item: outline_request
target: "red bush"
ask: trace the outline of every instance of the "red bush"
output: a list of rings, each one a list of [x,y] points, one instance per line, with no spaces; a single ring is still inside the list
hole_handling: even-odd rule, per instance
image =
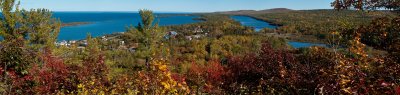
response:
[[[218,60],[213,60],[209,62],[208,63],[204,70],[206,70],[207,74],[206,79],[207,79],[209,84],[221,84],[223,81],[222,77],[225,73],[225,69]]]
[[[295,57],[291,53],[284,50],[276,50],[272,48],[270,44],[267,42],[262,45],[261,53],[257,55],[258,54],[248,54],[243,56],[238,56],[230,57],[227,64],[227,73],[223,80],[225,80],[224,85],[224,89],[230,93],[242,93],[244,88],[247,93],[260,91],[259,90],[258,86],[263,86],[262,89],[267,90],[267,86],[274,88],[279,91],[290,90],[292,84],[295,80],[290,79],[296,79],[296,73],[291,71],[291,69],[296,69],[298,64],[296,62]]]
[[[210,60],[205,66],[201,66],[197,64],[193,63],[187,74],[188,81],[189,85],[193,85],[199,87],[197,88],[201,88],[205,92],[219,94],[217,93],[221,93],[221,85],[222,85],[224,81],[223,77],[225,74],[225,69],[218,60]]]
[[[45,94],[54,94],[63,89],[65,89],[65,85],[68,85],[69,83],[68,81],[69,71],[66,66],[61,59],[54,57],[49,54],[46,54],[40,58],[43,59],[43,66],[39,67],[36,63],[30,70],[30,76],[33,76],[33,81],[37,82],[35,87],[34,85],[34,89],[36,93]]]
[[[1,66],[0,68],[0,74],[1,76],[4,72],[4,70]]]

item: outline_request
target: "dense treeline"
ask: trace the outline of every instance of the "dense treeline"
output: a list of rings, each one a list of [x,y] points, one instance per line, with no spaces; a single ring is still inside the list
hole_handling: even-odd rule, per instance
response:
[[[334,31],[338,31],[343,28],[350,27],[356,27],[359,25],[364,25],[371,22],[372,19],[382,17],[387,17],[391,18],[396,15],[389,12],[381,11],[361,12],[363,11],[347,10],[338,11],[330,10],[301,10],[299,11],[295,11],[279,13],[273,13],[257,15],[252,15],[255,17],[278,24],[282,24],[283,26],[278,28],[278,30],[274,31],[269,30],[269,32],[288,33],[298,35],[302,35],[307,36],[304,38],[311,38],[306,41],[316,41],[311,39],[317,39],[327,44],[330,32]]]
[[[360,10],[366,10],[364,9],[370,10],[381,9],[396,10],[400,10],[400,1],[392,0],[335,0],[335,1],[331,3],[334,8],[339,10],[344,9],[350,9],[352,8]]]
[[[90,34],[86,40],[87,44],[82,48],[80,44],[73,44],[69,46],[54,46],[55,37],[57,37],[60,27],[60,22],[51,18],[51,12],[43,9],[26,11],[18,9],[18,4],[12,0],[0,0],[2,15],[0,26],[0,36],[4,38],[0,43],[0,94],[128,94],[132,95],[141,94],[400,94],[400,63],[399,52],[400,48],[399,17],[391,16],[370,21],[372,18],[386,16],[382,13],[367,13],[352,11],[345,11],[337,12],[322,10],[315,13],[311,11],[294,12],[299,15],[308,13],[308,17],[296,16],[287,17],[291,22],[281,19],[283,27],[275,31],[284,31],[286,25],[299,25],[308,23],[308,28],[299,27],[292,30],[302,33],[325,33],[331,44],[331,48],[317,47],[294,49],[287,46],[285,39],[272,36],[263,32],[254,32],[253,28],[241,26],[227,15],[207,14],[202,15],[203,22],[185,25],[161,27],[154,20],[153,12],[149,10],[139,10],[142,22],[135,26],[128,27],[126,33],[113,35],[113,39],[105,40],[101,38],[91,38]],[[371,55],[366,50],[366,45],[387,52],[383,55]],[[279,20],[278,16],[290,16],[290,13],[281,13],[279,14],[268,14],[259,16]],[[337,20],[345,15],[352,14],[345,20]],[[338,28],[331,28],[338,24],[343,25]],[[327,21],[323,17],[331,19]],[[317,18],[312,19],[309,16]]]
[[[251,27],[249,27],[241,26],[239,22],[237,22],[232,19],[231,19],[229,15],[213,14],[202,14],[200,18],[198,19],[203,19],[206,21],[200,23],[184,25],[174,26],[169,26],[168,28],[171,30],[179,31],[183,35],[191,35],[196,34],[196,29],[200,29],[204,32],[209,32],[210,36],[215,37],[221,37],[222,35],[226,35],[233,34],[231,35],[242,34],[250,34],[253,32],[254,32]]]

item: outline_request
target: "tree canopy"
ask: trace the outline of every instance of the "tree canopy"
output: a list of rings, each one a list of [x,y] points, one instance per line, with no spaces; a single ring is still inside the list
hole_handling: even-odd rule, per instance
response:
[[[400,1],[396,0],[334,0],[336,1],[332,2],[332,6],[336,9],[349,9],[353,8],[361,10],[366,10],[364,9],[371,10],[381,9],[396,10],[400,10]]]

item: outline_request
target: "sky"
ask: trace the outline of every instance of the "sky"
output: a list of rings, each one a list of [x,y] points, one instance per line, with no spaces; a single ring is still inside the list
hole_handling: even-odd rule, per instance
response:
[[[40,8],[44,8],[49,9],[53,11],[137,11],[140,9],[147,9],[152,10],[156,12],[212,12],[221,11],[244,10],[259,10],[275,8],[286,8],[298,10],[319,9],[331,9],[330,4],[333,0],[21,0],[21,7],[25,9]]]

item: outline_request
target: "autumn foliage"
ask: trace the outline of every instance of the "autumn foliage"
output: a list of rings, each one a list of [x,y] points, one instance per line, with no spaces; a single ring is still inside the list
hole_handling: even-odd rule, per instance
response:
[[[35,64],[30,70],[30,76],[32,76],[34,81],[36,82],[36,86],[34,88],[36,93],[45,94],[53,94],[57,92],[59,90],[66,89],[70,84],[68,80],[69,74],[70,72],[67,67],[63,62],[63,60],[55,57],[49,54],[45,54],[42,58],[43,58],[43,64],[40,68],[39,66]]]
[[[377,18],[370,23],[356,27],[350,27],[345,25],[329,35],[336,38],[331,46],[325,47],[314,47],[296,49],[287,47],[284,40],[262,39],[264,34],[251,32],[252,30],[247,27],[241,27],[239,23],[232,21],[226,16],[208,15],[211,21],[181,27],[189,35],[191,30],[186,29],[199,25],[207,31],[212,31],[209,36],[188,41],[184,39],[163,39],[162,34],[164,30],[151,22],[154,18],[152,12],[148,10],[142,10],[140,13],[143,18],[143,26],[129,28],[129,33],[123,35],[132,44],[139,44],[138,50],[134,52],[123,49],[104,50],[109,48],[100,40],[89,35],[84,48],[77,48],[75,44],[70,47],[53,47],[60,23],[49,19],[51,13],[46,10],[23,11],[13,7],[15,2],[11,0],[0,0],[3,16],[0,20],[0,36],[4,38],[0,43],[0,94],[9,95],[51,94],[106,95],[124,94],[133,95],[160,95],[215,94],[219,95],[230,94],[255,94],[259,95],[280,94],[366,94],[400,94],[400,17]],[[354,7],[363,9],[367,1],[359,0],[336,0],[333,6],[343,9]],[[398,9],[398,1],[372,7]],[[382,55],[373,55],[369,49],[383,51]],[[45,31],[33,31],[36,29],[40,30],[45,27]],[[122,53],[111,54],[117,51]],[[31,40],[27,35],[33,36]],[[34,25],[42,25],[47,27],[38,26]],[[142,66],[141,62],[147,65]]]

